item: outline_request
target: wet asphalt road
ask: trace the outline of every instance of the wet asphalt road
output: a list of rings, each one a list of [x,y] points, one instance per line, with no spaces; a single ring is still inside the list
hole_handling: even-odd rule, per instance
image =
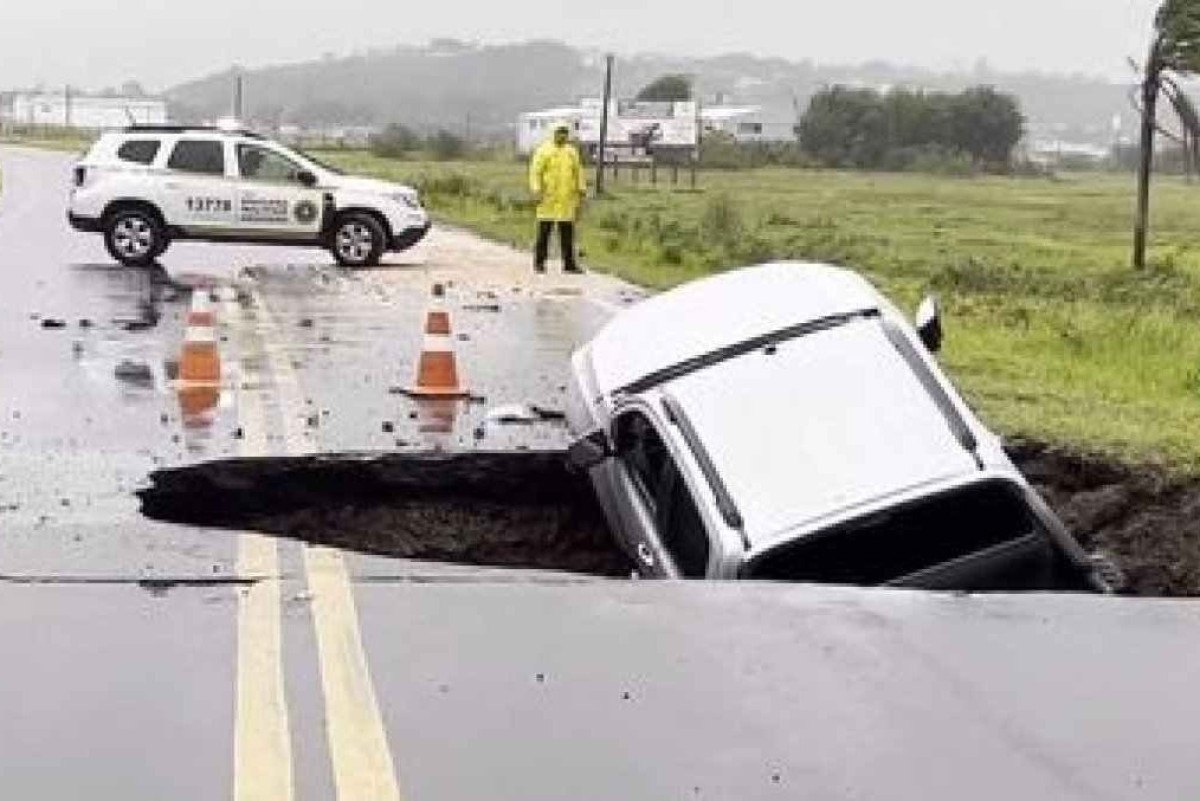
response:
[[[1086,598],[971,598],[830,589],[627,583],[367,558],[244,533],[185,528],[141,519],[133,493],[153,469],[227,456],[441,447],[558,447],[564,434],[556,425],[479,428],[489,405],[519,401],[559,408],[565,356],[623,302],[610,283],[526,282],[490,270],[460,271],[419,250],[370,273],[346,274],[316,251],[176,245],[156,271],[113,267],[96,237],[74,234],[63,219],[69,160],[59,155],[0,149],[0,659],[0,792],[14,798],[494,799],[775,798],[1176,799],[1195,795],[1194,723],[1200,716],[1200,611],[1193,604]],[[487,399],[432,416],[392,389],[411,382],[430,282],[444,280],[467,387]],[[216,297],[223,386],[214,406],[187,416],[172,375],[194,286]],[[126,361],[149,368],[150,379],[121,380],[114,373]],[[450,431],[426,432],[430,420],[451,422]]]

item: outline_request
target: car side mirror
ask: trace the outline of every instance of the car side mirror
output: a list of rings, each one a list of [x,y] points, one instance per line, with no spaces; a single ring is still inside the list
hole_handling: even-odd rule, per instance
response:
[[[613,455],[613,448],[607,435],[602,429],[596,429],[573,442],[568,448],[566,458],[568,465],[572,468],[579,471],[586,471],[602,463]]]
[[[940,307],[936,297],[931,295],[925,297],[918,308],[915,317],[915,327],[922,342],[930,352],[935,354],[940,351],[943,340],[943,331],[940,313]]]
[[[297,173],[296,177],[299,183],[306,187],[314,187],[317,183],[317,176],[309,170],[301,170]]]

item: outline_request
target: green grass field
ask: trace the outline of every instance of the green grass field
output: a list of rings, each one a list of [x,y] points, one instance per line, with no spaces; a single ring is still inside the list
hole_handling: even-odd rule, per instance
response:
[[[1127,460],[1159,462],[1177,471],[1200,475],[1200,188],[1172,179],[1158,180],[1154,201],[1152,268],[1138,275],[1128,268],[1133,182],[1124,176],[1073,176],[1061,179],[973,178],[766,169],[754,171],[702,174],[697,192],[616,183],[610,196],[590,203],[583,214],[581,238],[586,264],[644,285],[664,288],[722,269],[773,259],[820,259],[861,269],[900,305],[912,309],[923,293],[933,291],[941,297],[948,333],[943,360],[974,406],[1000,431],[1106,452]],[[329,155],[350,170],[411,182],[421,187],[435,216],[524,248],[531,244],[532,216],[521,165],[509,163],[437,163],[388,161],[360,153]]]

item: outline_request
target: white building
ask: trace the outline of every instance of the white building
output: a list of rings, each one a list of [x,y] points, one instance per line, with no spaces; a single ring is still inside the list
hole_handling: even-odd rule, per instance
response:
[[[739,142],[794,142],[798,137],[798,122],[794,119],[768,115],[760,106],[709,106],[700,111],[701,123],[705,132],[719,132],[727,134]]]
[[[796,141],[796,120],[770,116],[759,106],[714,106],[697,108],[696,103],[642,103],[613,100],[610,109],[607,145],[619,147],[629,144],[630,134],[639,134],[648,126],[654,129],[652,138],[657,146],[694,147],[698,136],[697,121],[701,130],[708,132],[720,131],[731,135],[737,142],[781,142]],[[520,114],[517,123],[517,147],[520,154],[527,155],[549,136],[555,123],[565,121],[573,126],[578,141],[586,147],[593,148],[598,144],[602,101],[597,99],[586,99],[577,106],[566,106]]]
[[[126,127],[131,124],[164,124],[169,121],[165,99],[150,97],[129,97],[89,95],[65,91],[58,92],[13,92],[0,95],[0,124],[16,125],[56,126],[90,130]]]

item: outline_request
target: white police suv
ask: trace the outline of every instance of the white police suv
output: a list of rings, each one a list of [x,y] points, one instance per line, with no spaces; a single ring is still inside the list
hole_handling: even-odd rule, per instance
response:
[[[103,234],[108,252],[124,265],[145,266],[157,259],[173,240],[187,239],[245,243],[315,246],[328,248],[341,265],[356,267],[375,265],[385,250],[405,250],[423,238],[431,224],[414,188],[378,180],[348,176],[301,153],[241,129],[174,126],[137,126],[103,135],[75,167],[67,220],[77,230]]]

